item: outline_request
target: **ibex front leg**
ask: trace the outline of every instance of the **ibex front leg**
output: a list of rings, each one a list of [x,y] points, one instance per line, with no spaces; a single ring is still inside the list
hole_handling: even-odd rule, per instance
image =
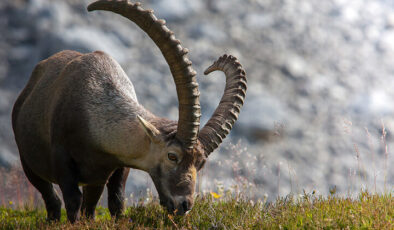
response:
[[[82,207],[81,212],[82,210],[82,215],[84,215],[88,218],[90,218],[94,219],[95,215],[95,211],[96,207],[104,188],[104,185],[87,185],[83,187],[83,198]]]
[[[79,188],[78,183],[78,176],[79,172],[75,162],[71,159],[65,150],[61,147],[55,147],[52,151],[54,156],[56,175],[59,186],[62,192],[66,210],[67,214],[68,220],[72,223],[79,219],[79,212],[81,208],[82,200],[82,194]]]
[[[119,217],[123,212],[124,210],[125,190],[125,186],[129,171],[131,169],[123,167],[116,170],[114,172],[111,176],[107,184],[108,194],[108,205],[111,216]]]

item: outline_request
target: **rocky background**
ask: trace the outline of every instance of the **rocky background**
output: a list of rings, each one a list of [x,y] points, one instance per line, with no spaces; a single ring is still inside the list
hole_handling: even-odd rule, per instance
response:
[[[185,0],[142,0],[143,7],[154,9],[157,17],[166,19],[168,26],[190,51],[189,55],[199,76],[203,117],[203,123],[208,119],[218,103],[224,88],[224,76],[220,73],[214,73],[207,77],[202,74],[205,68],[224,53],[232,54],[239,58],[247,72],[249,86],[244,108],[230,136],[211,157],[209,162],[200,174],[199,191],[221,191],[225,189],[247,189],[251,196],[260,198],[314,191],[324,195],[335,188],[339,194],[352,194],[363,188],[380,192],[393,189],[394,179],[393,155],[391,148],[394,144],[392,132],[394,126],[394,2],[389,0],[324,0],[214,0],[191,1]],[[102,50],[114,57],[122,66],[134,84],[140,103],[150,110],[159,115],[177,119],[177,100],[174,86],[168,67],[158,49],[146,35],[132,23],[117,15],[108,12],[88,13],[85,7],[92,1],[82,0],[6,0],[0,2],[0,165],[7,168],[14,164],[18,165],[18,155],[11,126],[11,110],[16,97],[26,83],[36,63],[61,50],[71,49],[83,52]],[[144,172],[133,170],[129,177],[128,192],[136,194],[145,193],[146,188],[155,190],[149,178]]]

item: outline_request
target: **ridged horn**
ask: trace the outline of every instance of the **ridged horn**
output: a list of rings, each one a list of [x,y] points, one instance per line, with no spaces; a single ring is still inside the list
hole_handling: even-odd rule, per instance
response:
[[[246,96],[247,84],[246,74],[242,66],[235,57],[225,54],[205,70],[204,74],[206,75],[214,71],[219,70],[224,72],[226,77],[226,84],[224,92],[219,104],[212,116],[199,133],[199,140],[202,144],[204,146],[205,152],[208,155],[218,147],[229,133],[233,125],[237,119],[244,102],[245,96]]]
[[[195,77],[196,73],[191,66],[191,62],[187,57],[188,50],[180,45],[180,41],[176,39],[173,32],[166,27],[165,20],[157,19],[153,13],[153,10],[144,10],[139,2],[134,4],[125,0],[100,0],[93,3],[88,6],[88,11],[101,10],[110,11],[122,15],[135,23],[151,38],[161,51],[170,68],[176,87],[179,104],[179,117],[176,137],[183,143],[186,148],[192,148],[197,139],[200,122],[200,108],[198,84]]]

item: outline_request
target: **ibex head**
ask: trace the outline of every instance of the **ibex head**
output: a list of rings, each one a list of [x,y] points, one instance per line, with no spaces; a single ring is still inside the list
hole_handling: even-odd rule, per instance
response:
[[[158,20],[153,14],[153,10],[145,10],[140,7],[140,3],[133,4],[127,1],[120,1],[100,0],[89,5],[88,10],[106,10],[120,14],[134,22],[147,33],[159,48],[169,65],[176,87],[179,104],[179,118],[177,123],[163,118],[144,119],[141,115],[137,117],[150,141],[149,154],[154,156],[148,171],[152,178],[159,194],[161,203],[170,211],[174,211],[178,214],[183,214],[190,210],[193,204],[193,197],[195,188],[197,171],[201,169],[210,153],[217,148],[230,131],[237,118],[244,101],[247,86],[245,71],[235,57],[224,55],[205,71],[204,75],[216,70],[224,71],[226,78],[226,84],[223,96],[215,112],[205,126],[200,131],[200,108],[198,84],[195,77],[196,73],[192,68],[191,64],[186,55],[189,51],[180,45],[180,41],[175,38],[172,31],[167,28],[164,20]]]
[[[197,171],[201,169],[206,160],[206,156],[201,144],[197,143],[191,148],[185,148],[182,142],[179,141],[176,137],[176,123],[174,123],[170,126],[161,127],[160,131],[152,124],[148,122],[141,117],[138,117],[141,123],[150,139],[150,150],[155,156],[154,161],[151,165],[151,169],[148,171],[154,183],[159,194],[161,204],[166,207],[171,212],[176,211],[177,214],[183,214],[189,210],[190,210],[193,205],[193,196],[195,188],[197,173]]]

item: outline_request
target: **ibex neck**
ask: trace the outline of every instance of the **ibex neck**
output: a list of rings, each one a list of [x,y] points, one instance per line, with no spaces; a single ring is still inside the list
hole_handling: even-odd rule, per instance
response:
[[[157,119],[154,115],[149,112],[136,102],[131,100],[129,101],[123,101],[117,105],[112,104],[107,107],[104,105],[92,111],[89,128],[95,144],[100,150],[115,157],[125,166],[145,170],[149,170],[142,162],[146,156],[149,149],[150,142],[144,131],[140,125],[136,116],[139,115],[149,121]]]

